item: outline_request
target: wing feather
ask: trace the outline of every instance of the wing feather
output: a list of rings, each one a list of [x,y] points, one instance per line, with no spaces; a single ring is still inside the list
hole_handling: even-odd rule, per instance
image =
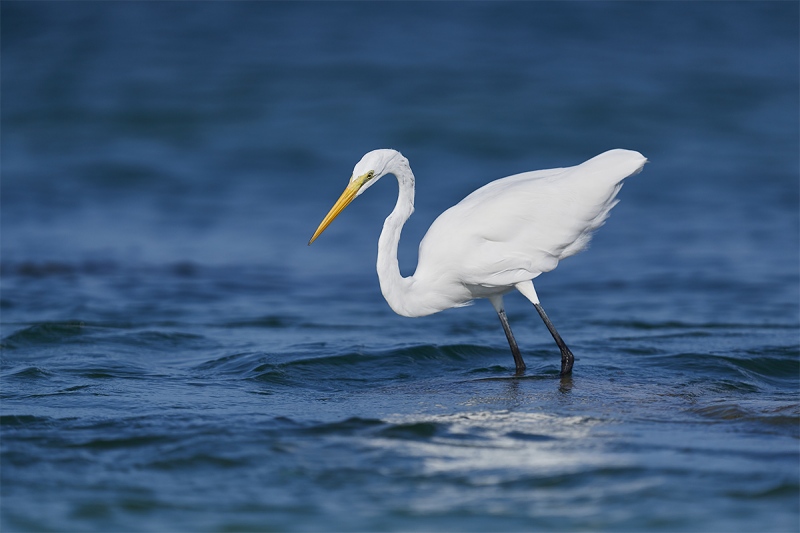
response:
[[[535,277],[556,267],[559,261],[586,248],[594,231],[602,225],[617,202],[616,197],[624,179],[640,171],[646,160],[640,153],[626,150],[611,150],[574,167],[527,172],[494,181],[477,190],[443,213],[433,223],[420,244],[418,268],[415,277],[435,278],[468,285],[491,287],[509,286]]]

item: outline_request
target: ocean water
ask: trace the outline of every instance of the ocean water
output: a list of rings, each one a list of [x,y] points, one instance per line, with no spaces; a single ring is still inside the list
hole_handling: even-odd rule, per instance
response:
[[[796,2],[384,3],[4,2],[0,3],[2,49],[0,263],[0,527],[4,531],[800,531],[800,125],[799,8]],[[386,179],[352,204],[312,247],[305,245],[365,152],[382,146],[402,150],[417,175],[416,212],[406,225],[399,251],[402,271],[413,273],[418,242],[436,215],[491,179],[527,170],[572,165],[613,147],[639,150],[651,162],[621,190],[621,201],[588,250],[535,281],[543,306],[577,357],[572,378],[559,379],[559,352],[531,305],[518,294],[506,297],[509,318],[529,368],[519,379],[496,315],[487,301],[416,320],[395,316],[380,295],[374,264],[378,234],[397,194],[393,180]]]

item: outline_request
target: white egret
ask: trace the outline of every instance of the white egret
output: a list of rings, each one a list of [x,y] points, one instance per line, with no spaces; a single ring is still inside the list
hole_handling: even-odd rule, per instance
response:
[[[415,179],[407,159],[395,150],[382,149],[369,152],[356,164],[346,189],[316,230],[308,244],[312,243],[352,200],[363,193],[384,175],[392,174],[398,179],[399,193],[395,208],[386,219],[378,243],[377,269],[382,293],[391,308],[402,316],[417,317],[468,304],[479,298],[488,298],[499,317],[511,349],[518,375],[524,372],[525,364],[511,330],[503,305],[503,296],[515,288],[533,304],[561,351],[561,376],[571,374],[574,357],[542,308],[532,282],[541,273],[553,270],[560,260],[575,254],[587,247],[593,231],[602,225],[616,202],[615,198],[624,179],[641,171],[647,159],[637,152],[619,149],[607,151],[577,166],[526,172],[496,180],[476,190],[435,220],[420,243],[417,268],[412,276],[402,277],[398,266],[397,251],[402,228],[414,209]]]

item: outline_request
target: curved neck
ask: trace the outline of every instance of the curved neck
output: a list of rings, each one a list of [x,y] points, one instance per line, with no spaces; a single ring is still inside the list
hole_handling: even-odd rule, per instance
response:
[[[406,159],[401,156],[393,161],[397,162],[386,172],[395,175],[398,181],[399,192],[397,201],[393,211],[386,219],[378,243],[377,269],[381,290],[385,299],[396,313],[405,316],[416,316],[408,307],[409,294],[414,282],[413,277],[403,278],[400,272],[397,257],[398,246],[403,226],[414,211],[415,178]]]

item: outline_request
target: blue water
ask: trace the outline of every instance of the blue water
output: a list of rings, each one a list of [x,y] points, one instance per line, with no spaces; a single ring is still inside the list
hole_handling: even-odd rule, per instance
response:
[[[796,2],[352,3],[15,2],[0,3],[2,33],[0,309],[1,314],[0,527],[3,531],[800,531],[800,208],[799,6]],[[400,246],[401,269],[413,273],[418,242],[436,215],[487,181],[526,170],[572,165],[613,147],[636,149],[651,161],[621,189],[621,201],[588,250],[536,280],[542,304],[577,357],[573,377],[559,380],[559,352],[534,310],[521,295],[506,297],[507,311],[529,369],[519,380],[495,313],[486,301],[417,320],[396,316],[381,298],[374,267],[378,233],[396,198],[394,180],[385,180],[357,200],[311,248],[305,245],[365,152],[382,146],[402,150],[417,175],[417,201]]]

